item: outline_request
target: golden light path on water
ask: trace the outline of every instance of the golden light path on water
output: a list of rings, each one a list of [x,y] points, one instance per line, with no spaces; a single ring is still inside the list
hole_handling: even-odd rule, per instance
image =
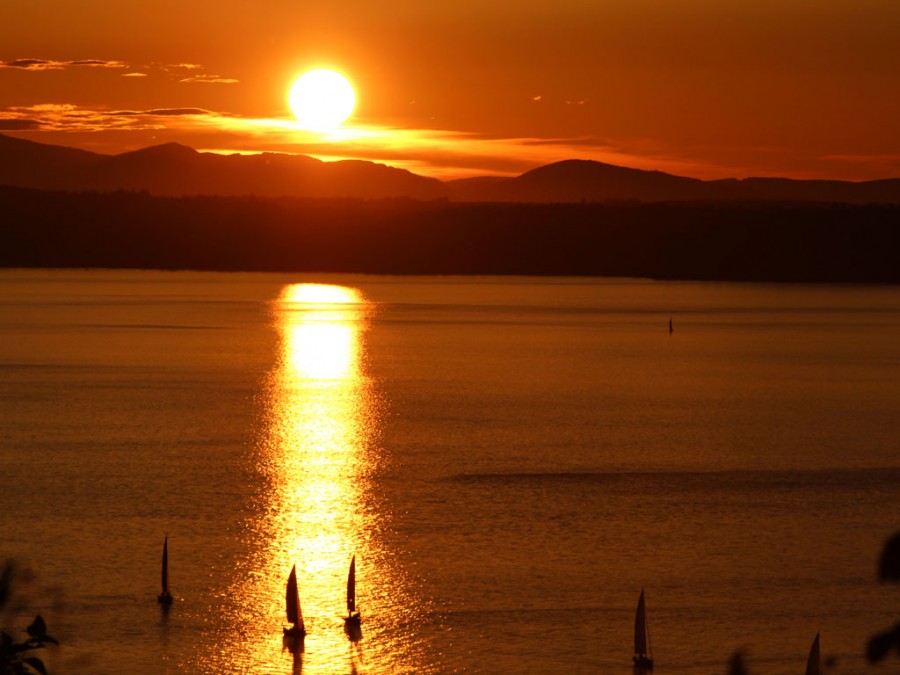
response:
[[[279,336],[279,360],[272,372],[264,402],[265,424],[258,450],[257,471],[264,485],[247,526],[249,555],[223,600],[226,617],[214,668],[220,672],[313,673],[342,673],[383,672],[387,664],[410,671],[406,625],[410,626],[406,583],[381,535],[386,521],[370,484],[378,466],[378,429],[381,406],[364,369],[364,336],[372,309],[358,290],[340,286],[304,283],[285,286],[272,309]],[[291,650],[281,634],[286,622],[285,589],[291,566],[296,565],[300,601],[307,633],[300,649]],[[357,599],[363,617],[362,636],[351,637],[344,630],[347,573],[352,555],[357,557]]]

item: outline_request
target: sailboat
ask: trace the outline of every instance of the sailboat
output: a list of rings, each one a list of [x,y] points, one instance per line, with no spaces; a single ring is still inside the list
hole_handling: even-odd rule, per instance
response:
[[[161,586],[162,590],[158,596],[158,603],[165,606],[171,605],[173,601],[173,598],[169,590],[168,567],[167,542],[167,534],[164,540],[164,544],[162,556],[161,571]]]
[[[806,675],[820,675],[820,654],[819,633],[817,633],[810,650],[808,657],[806,669]]]
[[[290,573],[286,589],[286,607],[287,621],[291,624],[291,628],[283,628],[284,635],[288,637],[302,638],[306,633],[299,598],[296,576],[296,566],[294,565]]]
[[[354,626],[358,627],[361,623],[361,615],[357,608],[356,603],[355,574],[355,555],[353,555],[350,565],[347,584],[347,615],[344,620],[345,626],[349,628]]]
[[[642,588],[636,611],[634,630],[634,654],[633,661],[635,670],[639,671],[652,670],[653,666],[652,650],[650,646],[649,634],[646,617],[644,591]]]

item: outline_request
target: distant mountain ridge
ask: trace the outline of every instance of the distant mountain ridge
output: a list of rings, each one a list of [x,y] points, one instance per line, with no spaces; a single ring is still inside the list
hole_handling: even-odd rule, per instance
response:
[[[622,167],[589,160],[565,160],[537,168],[512,178],[482,177],[443,182],[375,162],[352,160],[325,162],[307,156],[272,153],[252,155],[201,153],[181,144],[167,143],[117,155],[105,155],[67,147],[44,144],[0,134],[0,184],[48,190],[86,191],[143,190],[155,195],[170,196],[200,195],[323,198],[345,197],[366,199],[407,198],[422,200],[444,199],[456,202],[560,203],[628,201],[651,202],[695,201],[763,201],[843,203],[900,203],[900,178],[859,182],[776,178],[727,179],[707,181],[665,173]]]
[[[648,171],[617,166],[589,160],[565,160],[533,169],[517,177],[500,181],[450,184],[451,196],[457,201],[529,202],[537,203],[632,200],[641,201],[663,201],[705,199],[704,182],[697,179],[676,176],[657,171]]]
[[[585,160],[564,160],[529,171],[517,177],[496,181],[458,181],[447,183],[453,201],[545,203],[565,203],[619,201],[660,202],[681,201],[791,201],[834,203],[900,203],[900,178],[860,182],[829,180],[799,180],[783,178],[762,178],[728,179],[707,181],[660,172],[634,169]]]
[[[440,181],[381,164],[352,160],[325,162],[307,156],[270,153],[252,155],[201,153],[183,145],[170,143],[115,155],[104,155],[65,147],[42,144],[0,134],[0,184],[48,190],[87,191],[143,190],[158,196],[215,195],[254,195],[268,197],[348,197],[372,199],[403,197],[426,200],[445,197],[446,188]]]

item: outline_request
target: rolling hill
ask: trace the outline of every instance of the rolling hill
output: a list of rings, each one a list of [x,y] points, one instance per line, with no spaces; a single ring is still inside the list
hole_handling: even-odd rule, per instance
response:
[[[751,178],[708,181],[584,160],[566,160],[536,168],[513,178],[483,177],[444,182],[374,162],[354,160],[326,162],[306,156],[272,153],[251,155],[203,153],[173,142],[115,155],[106,155],[60,146],[44,144],[0,134],[0,184],[45,190],[94,191],[137,190],[160,196],[183,196],[200,195],[323,198],[344,197],[366,199],[403,198],[422,200],[443,199],[456,202],[536,203],[724,201],[753,202],[900,203],[900,178],[860,182],[775,178]]]
[[[201,153],[180,144],[163,144],[117,155],[104,155],[0,135],[0,184],[48,190],[93,191],[138,190],[161,196],[212,195],[254,195],[264,197],[345,197],[371,199],[405,197],[417,199],[431,199],[443,197],[447,188],[439,181],[377,163],[352,160],[325,162],[306,156],[270,153],[251,155]]]

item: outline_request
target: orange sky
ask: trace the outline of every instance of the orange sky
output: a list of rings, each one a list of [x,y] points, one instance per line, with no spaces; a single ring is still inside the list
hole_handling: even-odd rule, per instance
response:
[[[0,134],[114,153],[172,140],[205,150],[294,152],[322,157],[371,159],[440,177],[519,172],[559,159],[584,158],[704,178],[780,175],[857,180],[900,176],[900,1],[882,0],[357,0],[312,3],[299,0],[1,0],[0,5]],[[357,110],[341,132],[325,138],[298,130],[287,105],[286,94],[294,77],[317,65],[344,71],[357,88]]]

